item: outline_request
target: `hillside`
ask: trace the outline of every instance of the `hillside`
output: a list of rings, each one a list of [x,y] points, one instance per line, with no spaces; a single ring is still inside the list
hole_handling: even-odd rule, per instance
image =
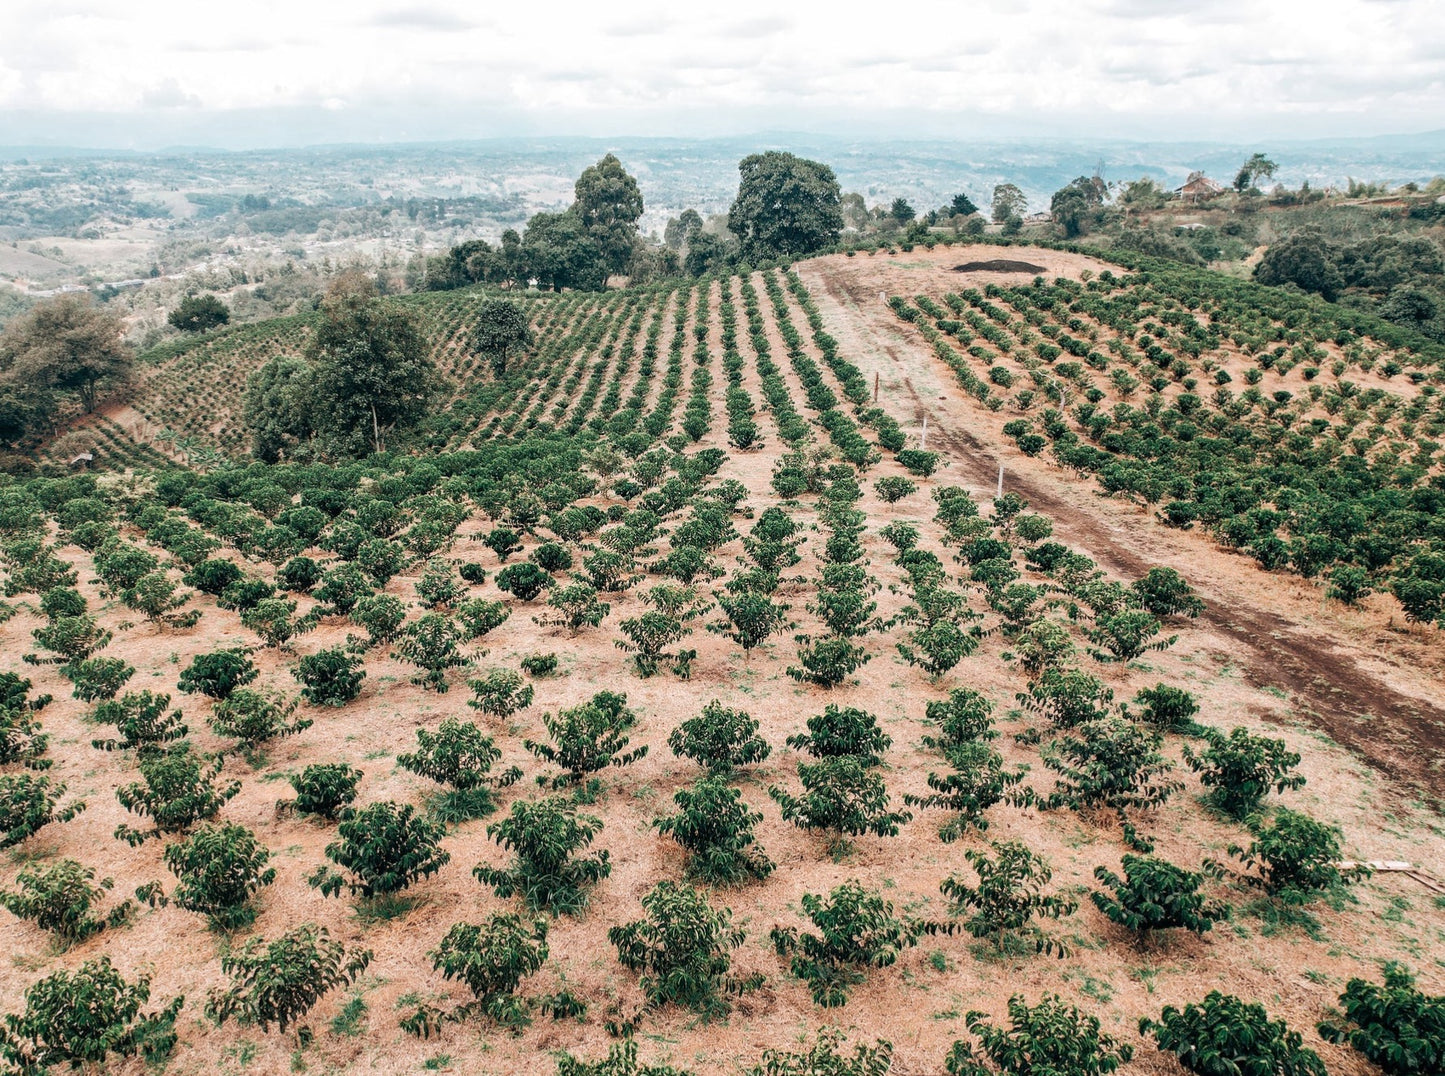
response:
[[[0,912],[11,971],[0,979],[0,1011],[17,1012],[32,981],[107,953],[126,976],[153,971],[151,1009],[184,994],[169,1072],[554,1072],[559,1050],[597,1059],[610,1041],[604,1024],[633,1017],[645,1062],[733,1074],[833,1023],[858,1042],[892,1041],[895,1073],[937,1072],[972,1009],[1002,1021],[1010,995],[1061,994],[1139,1052],[1123,1072],[1182,1072],[1137,1031],[1138,1020],[1218,989],[1258,1003],[1302,1033],[1335,1075],[1378,1071],[1315,1033],[1349,980],[1398,959],[1441,994],[1445,901],[1416,876],[1384,871],[1299,906],[1228,874],[1201,883],[1228,910],[1209,932],[1146,946],[1095,907],[1096,867],[1118,872],[1133,837],[1190,872],[1215,859],[1256,878],[1228,848],[1251,840],[1244,823],[1217,808],[1185,756],[1205,749],[1198,725],[1282,738],[1305,782],[1264,799],[1341,829],[1343,859],[1405,861],[1440,874],[1441,653],[1435,627],[1407,621],[1394,583],[1429,579],[1439,473],[1441,356],[1371,320],[1193,270],[1126,267],[1058,249],[985,246],[815,260],[674,287],[526,298],[537,346],[501,383],[466,348],[476,290],[397,299],[420,312],[455,391],[422,435],[427,452],[350,465],[216,465],[245,455],[239,395],[250,370],[305,345],[305,319],[238,327],[147,358],[129,402],[104,416],[101,471],[0,489],[10,605],[0,642],[39,708],[49,778],[87,809],[13,842],[0,886],[70,857],[115,882],[102,911],[155,881],[174,899],[63,949],[34,924]],[[673,1004],[652,1010],[608,931],[643,916],[643,897],[691,869],[683,848],[655,828],[703,771],[669,746],[675,730],[713,701],[751,714],[770,752],[730,775],[773,870],[707,892],[745,933],[731,972],[762,979],[712,1021]],[[510,862],[488,827],[549,794],[578,802],[610,864],[579,915],[545,916],[549,957],[519,994],[585,1001],[581,1020],[542,1013],[515,1036],[478,1013],[417,1039],[400,1026],[421,1005],[447,1010],[470,996],[428,959],[452,925],[526,907],[481,879]],[[92,653],[134,668],[112,695],[153,691],[152,710],[180,709],[194,752],[225,755],[214,785],[240,784],[214,816],[254,832],[277,874],[253,896],[254,919],[224,931],[179,905],[164,850],[184,829],[131,845],[117,827],[149,828],[127,789],[165,747],[106,750],[105,697],[76,698],[74,662]],[[1078,909],[1041,927],[1069,956],[1038,953],[1028,932],[1000,940],[934,932],[858,973],[841,1008],[821,1008],[768,938],[774,925],[809,930],[803,900],[855,879],[905,917],[959,924],[939,883],[978,879],[965,853],[1017,839],[1053,869],[1045,889]],[[395,898],[327,897],[307,883],[339,836],[336,823],[278,808],[305,767],[343,761],[362,771],[356,806],[394,801],[440,822],[446,861]],[[372,955],[367,970],[304,1018],[315,1038],[214,1022],[202,1014],[228,951],[309,923]],[[883,787],[892,813],[950,774],[1023,773],[951,841],[958,813],[924,805],[843,843],[790,823],[807,769],[825,755],[828,707],[877,715],[860,780]],[[299,698],[295,733],[243,750],[220,702],[180,688],[197,655],[246,647],[262,687],[295,699],[302,660],[351,646],[365,679],[338,707]],[[559,775],[547,720],[605,691],[625,693],[632,761],[600,770],[598,786],[539,788]],[[446,718],[475,722],[521,779],[469,800],[403,763]],[[1093,735],[1137,736],[1138,795],[1083,802],[1067,759]],[[469,708],[493,697],[468,685],[494,669],[517,673],[518,707]],[[545,622],[592,587],[607,615],[573,629]],[[785,614],[761,640],[727,612],[746,600]],[[979,734],[968,755],[947,757],[950,700]],[[1170,721],[1156,693],[1159,685],[1186,690],[1198,713]],[[1339,568],[1363,570],[1374,592],[1330,598]],[[162,455],[199,465],[154,475],[103,465],[152,465]],[[432,628],[443,639],[429,679],[417,659]],[[1030,263],[1024,272],[956,269],[1001,257]],[[383,625],[376,594],[401,604],[403,623]],[[523,674],[524,660],[549,653],[556,671]]]

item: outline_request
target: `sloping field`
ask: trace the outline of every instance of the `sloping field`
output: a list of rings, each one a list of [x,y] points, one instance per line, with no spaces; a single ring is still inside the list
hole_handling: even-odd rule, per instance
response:
[[[1137,490],[1103,498],[1099,469],[1063,459],[1093,415],[1146,394],[1115,385],[1114,368],[1148,384],[1139,334],[1124,335],[1113,307],[1075,313],[1042,304],[1132,294],[1139,281],[1090,290],[1109,265],[1053,250],[1019,251],[1054,283],[951,269],[993,251],[956,249],[893,259],[836,257],[674,289],[530,299],[539,346],[505,386],[477,372],[463,344],[473,293],[420,298],[447,366],[466,387],[430,430],[437,452],[391,465],[240,467],[152,476],[97,474],[0,490],[11,616],[0,628],[9,668],[29,680],[49,769],[6,763],[1,780],[49,779],[57,813],[81,799],[86,810],[19,834],[0,869],[0,886],[72,859],[114,882],[98,912],[134,901],[127,920],[64,947],[34,922],[0,911],[0,1011],[19,1012],[34,981],[107,954],[124,975],[152,974],[150,1010],[184,994],[167,1072],[553,1072],[558,1052],[604,1056],[610,1024],[633,1022],[642,1060],[707,1073],[745,1073],[768,1048],[794,1049],[827,1024],[858,1042],[891,1041],[895,1073],[937,1073],[972,1009],[1002,1022],[1010,996],[1060,995],[1138,1051],[1126,1072],[1181,1072],[1136,1031],[1138,1020],[1221,989],[1287,1020],[1337,1075],[1377,1070],[1314,1033],[1348,981],[1400,960],[1440,994],[1445,905],[1415,876],[1387,871],[1294,905],[1268,893],[1230,847],[1253,839],[1185,761],[1208,747],[1199,726],[1282,739],[1304,784],[1266,795],[1263,826],[1285,807],[1340,829],[1339,859],[1404,861],[1439,871],[1440,746],[1435,629],[1406,626],[1394,596],[1325,599],[1322,585],[1221,546],[1205,520],[1185,531]],[[640,919],[657,886],[689,879],[745,933],[727,974],[748,988],[703,1012],[648,1001],[641,974],[621,961],[614,929]],[[307,880],[344,865],[347,824],[287,808],[307,767],[341,763],[361,771],[353,806],[375,828],[379,803],[415,808],[446,858],[395,894],[326,894]],[[309,923],[371,960],[286,1032],[211,1020],[206,1002],[232,989],[222,961],[254,938],[269,943]],[[229,333],[156,364],[133,406],[148,421],[219,449],[239,447],[235,388],[269,355],[302,345],[300,322]],[[553,800],[597,820],[584,855],[608,854],[574,915],[533,908],[491,873],[513,867],[494,827],[523,805]],[[547,959],[517,987],[532,1021],[514,1034],[483,1013],[441,1020],[472,996],[431,959],[453,927],[511,913],[545,922]],[[1431,436],[1433,369],[1381,341],[1329,339],[1314,380],[1275,362],[1258,383],[1310,402],[1287,428],[1306,426],[1345,379],[1397,402],[1381,422],[1394,437]],[[774,927],[813,931],[806,907],[851,881],[890,904],[905,942],[867,965],[832,968],[844,1004],[826,1009],[769,936]],[[1202,936],[1177,929],[1147,944],[1096,908],[1097,867],[1118,873],[1131,841],[1189,872],[1224,866],[1199,883],[1220,917]],[[1073,910],[1014,932],[974,937],[948,895],[980,879],[967,854],[1016,840],[1052,870],[1041,890]],[[271,857],[246,913],[187,908],[175,848],[219,822],[246,828]],[[686,849],[659,827],[689,794],[725,799],[735,789],[771,867],[710,887]],[[1242,389],[1255,347],[1212,318],[1197,356],[1181,304],[1150,298],[1150,337],[1195,367],[1160,389],[1159,413],[1174,408],[1211,359]],[[131,789],[162,762],[213,755],[215,808],[133,844],[115,835],[158,827]],[[703,767],[672,749],[679,730],[712,703],[751,715],[768,750],[698,791]],[[842,773],[875,798],[871,831],[842,833],[797,825],[805,778],[838,792]],[[452,770],[416,758],[448,720],[477,725],[471,771],[522,773],[476,793]],[[256,674],[231,704],[193,690],[197,656],[241,648]],[[583,747],[620,735],[617,765],[558,764],[557,717],[593,702]],[[131,746],[112,745],[130,712],[181,710],[184,741],[132,724]],[[1105,751],[1128,756],[1139,780],[1101,789],[1083,771]],[[1082,342],[1076,377],[1045,357],[1037,346],[1065,335]],[[270,691],[297,708],[265,739],[266,709],[243,693]],[[977,798],[950,808],[916,802],[961,781]],[[1354,345],[1378,353],[1371,370],[1332,371]],[[1005,424],[1018,419],[1047,439],[1032,455]],[[1053,381],[1065,382],[1067,416],[1044,422]],[[421,1010],[434,1014],[426,1039],[402,1029]],[[134,902],[154,882],[167,902]]]

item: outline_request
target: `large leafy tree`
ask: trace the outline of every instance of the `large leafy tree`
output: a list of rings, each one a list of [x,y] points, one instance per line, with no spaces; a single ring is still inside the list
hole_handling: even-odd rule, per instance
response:
[[[1234,186],[1237,191],[1243,192],[1255,186],[1259,180],[1273,177],[1278,167],[1265,153],[1254,153],[1242,166],[1234,181]]]
[[[535,278],[539,286],[557,291],[567,289],[601,291],[605,285],[608,266],[602,245],[589,232],[580,215],[569,210],[561,213],[538,213],[528,220],[522,240],[520,256],[527,276]]]
[[[1021,189],[1011,183],[1004,183],[994,186],[991,203],[991,215],[994,223],[1002,223],[1008,219],[1021,216],[1027,205],[1027,200]]]
[[[501,298],[484,302],[478,312],[476,328],[473,335],[472,346],[477,353],[488,360],[496,376],[501,377],[505,375],[509,358],[515,353],[532,346],[533,338],[526,312],[516,303]]]
[[[65,294],[41,302],[9,325],[0,337],[0,375],[8,387],[29,402],[32,418],[47,417],[60,396],[74,394],[87,412],[93,411],[103,390],[123,382],[129,374],[134,356],[123,340],[124,325],[117,315],[93,306],[87,296]]]
[[[202,332],[228,323],[230,319],[230,310],[223,301],[213,294],[187,295],[168,315],[168,321],[173,327],[186,332]]]
[[[760,259],[812,253],[836,242],[843,227],[840,190],[835,174],[829,166],[784,152],[771,151],[746,157],[739,163],[740,181],[738,195],[729,212],[728,227],[741,241],[745,257]]]
[[[638,221],[644,209],[643,198],[635,178],[626,172],[618,158],[610,153],[591,166],[584,170],[575,185],[575,202],[572,208],[589,237],[600,247],[604,263],[609,273],[624,272],[631,258],[638,232]]]

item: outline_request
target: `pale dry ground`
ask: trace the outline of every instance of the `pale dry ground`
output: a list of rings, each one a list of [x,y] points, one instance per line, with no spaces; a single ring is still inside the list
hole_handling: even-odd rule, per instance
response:
[[[603,687],[627,691],[648,757],[605,776],[606,794],[591,810],[607,822],[597,842],[615,861],[585,917],[553,922],[550,966],[522,988],[534,997],[566,985],[592,1004],[587,1023],[538,1021],[518,1039],[480,1023],[449,1027],[428,1042],[398,1030],[403,996],[463,998],[424,958],[451,924],[510,908],[472,878],[472,865],[506,861],[479,819],[455,829],[444,842],[452,862],[412,891],[419,903],[406,917],[378,925],[358,921],[348,900],[325,900],[304,885],[334,830],[274,813],[274,803],[292,792],[281,776],[312,762],[350,759],[366,772],[359,802],[393,799],[422,804],[434,787],[397,767],[394,757],[445,715],[472,716],[461,679],[443,696],[410,685],[407,667],[375,652],[361,698],[342,710],[309,710],[313,728],[273,745],[258,767],[233,757],[225,770],[245,784],[220,817],[253,827],[277,856],[278,882],[261,893],[254,933],[268,938],[308,920],[376,953],[359,991],[367,1006],[360,1035],[337,1034],[328,1026],[351,992],[329,995],[310,1019],[318,1038],[299,1058],[307,1072],[416,1072],[445,1054],[450,1072],[551,1074],[559,1048],[596,1058],[607,1047],[600,1021],[612,999],[632,1013],[641,995],[606,940],[607,927],[639,917],[639,900],[657,881],[681,877],[683,855],[649,827],[698,771],[666,749],[668,731],[714,697],[754,713],[775,754],[740,783],[746,801],[764,814],[757,838],[779,868],[765,883],[715,893],[749,932],[734,967],[769,979],[723,1024],[668,1010],[643,1019],[642,1058],[711,1073],[740,1073],[768,1046],[788,1046],[827,1022],[896,1044],[896,1074],[937,1073],[970,1008],[1002,1017],[1009,994],[1054,992],[1100,1015],[1106,1030],[1142,1047],[1129,1072],[1180,1072],[1136,1037],[1136,1019],[1219,988],[1259,1002],[1303,1032],[1337,1075],[1372,1071],[1352,1055],[1320,1043],[1312,1030],[1351,975],[1377,976],[1378,961],[1401,958],[1420,973],[1423,988],[1441,993],[1445,911],[1414,881],[1383,874],[1356,888],[1357,904],[1312,907],[1324,930],[1319,942],[1292,928],[1268,933],[1243,889],[1216,887],[1237,910],[1204,939],[1181,938],[1162,952],[1142,952],[1086,900],[1096,864],[1118,869],[1120,835],[1062,812],[995,807],[987,838],[1022,838],[1054,864],[1054,890],[1083,897],[1079,913],[1047,929],[1075,943],[1069,960],[1000,958],[965,937],[926,939],[891,968],[872,972],[841,1010],[819,1010],[766,942],[773,923],[798,923],[799,897],[857,877],[918,916],[942,916],[938,884],[981,839],[942,844],[937,812],[920,812],[895,839],[861,838],[851,856],[834,863],[820,841],[783,823],[766,787],[798,788],[787,738],[829,701],[872,709],[893,739],[886,776],[895,802],[944,764],[920,745],[924,703],[966,685],[994,700],[1006,760],[1032,764],[1028,784],[1045,791],[1053,784],[1035,749],[1011,738],[1027,725],[1012,698],[1026,683],[995,635],[935,685],[893,651],[896,632],[870,636],[857,686],[825,692],[786,678],[796,648],[786,634],[745,663],[735,646],[701,630],[683,644],[698,648],[692,681],[636,678],[613,645],[619,620],[642,609],[635,591],[617,599],[604,626],[572,638],[537,629],[525,604],[487,639],[482,669],[544,650],[562,655],[561,676],[538,681],[536,705],[490,732],[527,777],[500,795],[502,814],[515,798],[538,795],[531,778],[546,771],[520,744],[543,735],[540,713],[582,701]],[[946,371],[877,298],[879,291],[917,293],[932,270],[882,258],[803,262],[799,267],[844,355],[883,382],[882,404],[908,425],[930,414],[930,446],[945,452],[949,466],[895,508],[879,503],[870,483],[899,469],[887,462],[864,477],[867,547],[883,616],[902,606],[901,575],[876,529],[895,519],[914,520],[943,560],[929,490],[955,483],[990,497],[997,456],[1008,463],[1007,487],[1043,494],[1057,535],[1127,581],[1137,562],[1175,564],[1212,602],[1206,619],[1169,625],[1178,643],[1127,668],[1079,660],[1124,698],[1162,679],[1197,693],[1206,723],[1270,731],[1301,752],[1308,785],[1282,801],[1343,826],[1349,855],[1416,861],[1444,874],[1438,819],[1391,779],[1321,734],[1305,710],[1320,707],[1317,686],[1295,682],[1274,655],[1307,636],[1344,682],[1364,677],[1423,703],[1432,700],[1438,641],[1390,632],[1380,608],[1346,615],[1299,581],[1267,575],[1195,534],[1179,534],[1012,449],[995,428],[1004,421],[963,397]],[[187,995],[169,1073],[279,1073],[293,1068],[294,1037],[213,1026],[200,1015],[207,990],[223,982],[218,961],[227,941],[190,913],[166,907],[60,954],[40,931],[0,913],[0,1011],[13,1011],[30,981],[107,952],[127,974],[152,967],[156,998]],[[0,628],[0,643],[19,671],[57,699],[41,716],[53,738],[54,774],[90,803],[87,812],[26,842],[0,872],[6,886],[25,863],[69,854],[114,877],[118,896],[153,878],[172,884],[156,840],[135,851],[110,836],[127,817],[113,789],[135,777],[131,761],[91,749],[96,731],[55,671],[18,664],[39,619],[25,611]],[[119,631],[109,650],[141,669],[128,687],[170,691],[192,654],[252,639],[232,615],[199,598],[204,615],[196,630],[163,633],[146,624]],[[1140,828],[1158,837],[1158,854],[1191,869],[1242,837],[1241,829],[1204,811],[1196,778],[1184,772],[1185,790]],[[755,511],[775,502],[767,482],[780,444],[768,414],[759,413],[768,447],[730,456],[719,476],[745,482]],[[176,694],[199,748],[224,747],[206,728],[204,700]],[[771,322],[771,303],[756,277],[774,354],[801,410],[802,392]],[[261,651],[262,683],[292,691],[288,654]],[[491,525],[473,518],[452,555],[497,567],[491,551],[466,539]],[[342,642],[348,626],[337,618],[297,643],[303,653]],[[811,585],[782,588],[802,631],[811,628]],[[1099,263],[1049,251],[1028,252],[1054,275]],[[720,348],[713,346],[714,440],[725,427]],[[815,579],[823,534],[808,531],[803,563],[789,572]],[[1278,621],[1279,640],[1252,639],[1223,625]],[[762,407],[739,299],[739,347],[750,365],[743,382]],[[908,263],[967,261],[958,248]],[[393,580],[387,591],[410,597],[414,575]],[[84,569],[81,586],[96,609],[103,604]],[[128,613],[116,604],[102,618],[116,628]],[[742,549],[736,540],[720,552],[725,565]],[[496,597],[491,581],[472,592]]]

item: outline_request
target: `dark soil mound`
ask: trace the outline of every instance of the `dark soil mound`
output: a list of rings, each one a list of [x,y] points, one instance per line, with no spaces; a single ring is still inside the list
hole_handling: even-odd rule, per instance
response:
[[[1044,267],[1023,261],[1000,259],[986,261],[968,262],[954,267],[953,272],[999,272],[1041,274],[1045,272]]]

